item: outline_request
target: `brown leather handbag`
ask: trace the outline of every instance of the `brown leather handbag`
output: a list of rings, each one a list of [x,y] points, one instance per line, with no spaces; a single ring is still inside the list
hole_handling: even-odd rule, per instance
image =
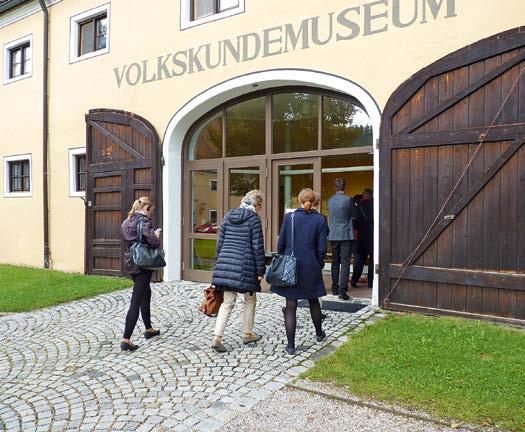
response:
[[[204,290],[204,300],[200,307],[199,306],[199,311],[208,316],[212,317],[217,316],[220,307],[223,301],[223,292],[216,290],[214,286],[210,286]]]

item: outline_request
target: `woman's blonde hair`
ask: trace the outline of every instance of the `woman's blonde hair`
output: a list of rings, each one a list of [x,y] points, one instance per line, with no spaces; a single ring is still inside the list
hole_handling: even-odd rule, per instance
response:
[[[309,188],[305,188],[300,191],[300,192],[298,196],[298,200],[299,202],[303,207],[306,212],[310,212],[311,209],[313,205],[316,200],[316,198],[315,194],[313,190]]]
[[[320,203],[321,197],[320,193],[315,191],[314,190],[315,200],[313,203],[313,207],[318,207]]]
[[[148,196],[144,196],[134,201],[134,202],[131,209],[128,213],[128,218],[129,218],[135,213],[142,210],[144,207],[149,206],[153,206],[153,203]]]
[[[247,204],[252,206],[255,207],[259,204],[260,205],[262,205],[264,197],[264,194],[259,190],[251,190],[242,198],[241,203]]]

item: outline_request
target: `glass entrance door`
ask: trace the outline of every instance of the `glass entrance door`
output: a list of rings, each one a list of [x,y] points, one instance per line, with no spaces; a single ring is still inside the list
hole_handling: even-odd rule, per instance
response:
[[[321,162],[320,158],[303,158],[305,159],[282,160],[273,161],[272,172],[272,240],[271,250],[276,251],[279,232],[286,213],[290,212],[300,207],[297,197],[300,192],[303,188],[310,188],[316,191],[320,192],[321,180]]]

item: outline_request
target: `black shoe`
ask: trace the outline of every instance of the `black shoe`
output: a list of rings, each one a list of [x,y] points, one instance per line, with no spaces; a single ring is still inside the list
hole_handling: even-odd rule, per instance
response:
[[[323,313],[321,313],[321,321],[324,321],[327,317],[327,315]]]
[[[337,296],[338,294],[338,289],[334,288],[332,288],[332,295]]]
[[[322,335],[316,335],[316,341],[319,343],[323,342],[326,338],[327,337],[325,332],[323,330],[321,334]]]
[[[347,293],[341,293],[343,294],[339,294],[338,298],[342,300],[349,300],[350,298]]]
[[[286,354],[290,356],[295,356],[296,352],[296,349],[294,348],[286,347],[285,350]]]
[[[224,353],[228,351],[222,343],[222,341],[219,341],[214,338],[212,341],[211,348],[215,351],[219,353]]]
[[[132,343],[130,343],[122,341],[120,345],[121,351],[133,351],[137,349],[138,349],[139,346]]]
[[[153,332],[145,331],[144,334],[145,339],[149,339],[156,336],[160,335],[160,330],[157,330]]]

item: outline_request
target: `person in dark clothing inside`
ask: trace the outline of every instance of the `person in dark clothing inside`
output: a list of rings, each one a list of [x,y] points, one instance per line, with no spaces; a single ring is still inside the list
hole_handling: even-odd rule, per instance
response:
[[[315,194],[311,189],[305,188],[300,193],[298,197],[301,208],[286,214],[280,232],[278,240],[278,254],[291,255],[293,251],[297,261],[297,285],[288,287],[271,286],[271,291],[286,298],[286,306],[283,311],[284,315],[287,340],[286,354],[295,356],[296,313],[299,299],[308,299],[311,317],[315,328],[317,341],[321,342],[325,339],[326,335],[322,328],[322,316],[319,298],[326,294],[322,273],[327,246],[327,238],[328,228],[324,216],[312,208],[315,201]]]
[[[330,241],[332,252],[331,272],[332,280],[332,295],[338,295],[340,299],[346,300],[350,299],[347,293],[349,280],[350,260],[352,252],[354,238],[353,221],[355,214],[355,206],[352,198],[345,194],[346,185],[345,180],[341,178],[336,178],[334,185],[336,192],[328,201],[328,209],[330,224],[330,230],[328,238]]]
[[[374,271],[373,256],[373,236],[374,228],[373,205],[373,194],[371,189],[365,189],[357,211],[356,223],[358,231],[358,251],[359,251],[352,275],[351,286],[355,288],[362,274],[365,263],[369,258],[368,271],[368,287],[371,288],[373,284]]]
[[[259,341],[261,336],[254,334],[253,330],[256,302],[256,293],[261,291],[260,283],[266,270],[262,224],[258,212],[262,209],[263,195],[259,190],[252,190],[243,197],[240,207],[230,210],[225,216],[222,222],[219,239],[217,245],[217,260],[211,283],[218,291],[224,291],[224,299],[219,309],[211,348],[218,352],[227,352],[222,339],[227,322],[236,302],[237,293],[244,294],[243,343],[247,344]]]
[[[132,244],[138,241],[138,230],[139,222],[142,222],[142,234],[143,242],[147,243],[150,247],[155,248],[160,247],[160,228],[154,230],[151,224],[151,220],[154,206],[148,197],[141,197],[133,203],[132,208],[128,214],[128,218],[122,223],[121,228],[122,236],[125,248],[124,253],[124,262],[125,270],[132,278],[134,283],[130,306],[126,318],[125,329],[121,346],[121,350],[125,351],[130,350],[132,351],[137,349],[138,345],[133,344],[130,339],[137,322],[140,310],[141,316],[146,330],[143,336],[147,339],[159,335],[160,331],[153,328],[151,322],[150,313],[151,291],[150,284],[153,272],[152,270],[141,269],[136,267],[131,258],[131,253],[130,249]]]

